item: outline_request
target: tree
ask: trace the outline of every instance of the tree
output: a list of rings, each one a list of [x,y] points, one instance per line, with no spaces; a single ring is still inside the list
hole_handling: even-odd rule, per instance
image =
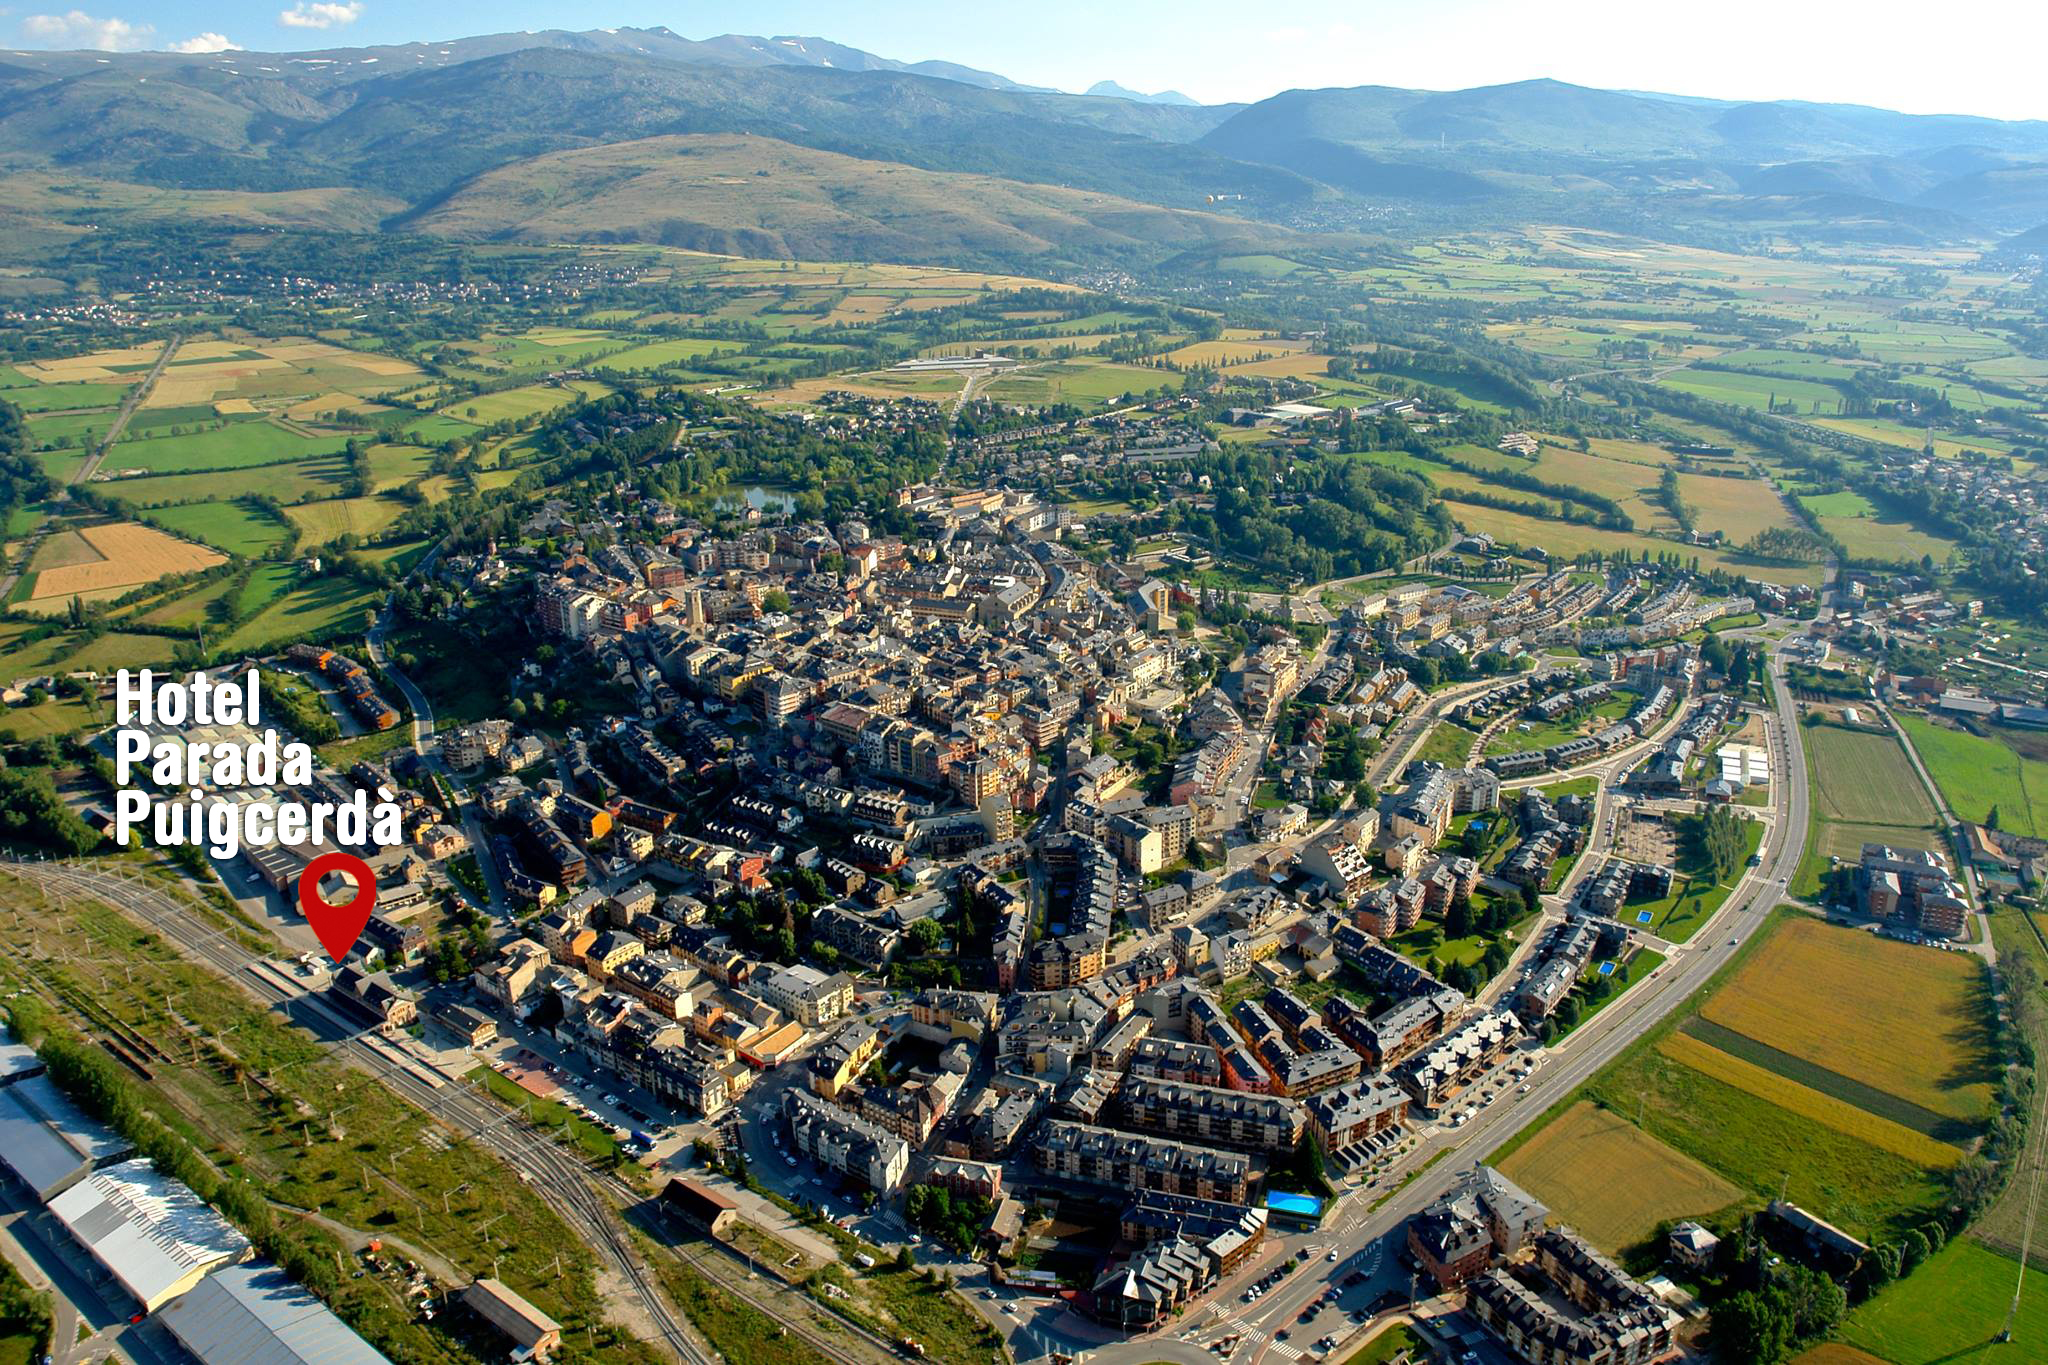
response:
[[[1795,1266],[1783,1277],[1782,1286],[1790,1312],[1793,1332],[1798,1338],[1824,1337],[1836,1328],[1847,1311],[1847,1295],[1827,1274],[1805,1266]]]
[[[915,1268],[916,1264],[915,1254],[907,1244],[900,1247],[894,1260],[894,1265],[896,1270],[907,1272]]]
[[[1931,1254],[1926,1237],[1918,1229],[1909,1229],[1902,1238],[1900,1244],[1900,1262],[1899,1275],[1904,1276],[1909,1275]]]
[[[1995,804],[1990,807],[1983,822],[1985,827],[1990,830],[1996,831],[2000,829],[2001,814],[1998,806]]]
[[[920,955],[929,955],[938,951],[944,943],[944,931],[936,920],[928,918],[914,923],[908,931],[911,943]]]
[[[1468,937],[1473,931],[1473,914],[1471,904],[1467,897],[1460,895],[1453,898],[1446,909],[1444,920],[1445,937],[1454,939]]]
[[[777,588],[764,593],[761,606],[764,612],[771,614],[785,614],[790,611],[792,603],[787,591]]]
[[[1790,1318],[1775,1301],[1771,1291],[1743,1291],[1722,1302],[1713,1311],[1711,1329],[1714,1348],[1719,1359],[1744,1365],[1769,1365],[1782,1357],[1791,1342],[1792,1326]]]

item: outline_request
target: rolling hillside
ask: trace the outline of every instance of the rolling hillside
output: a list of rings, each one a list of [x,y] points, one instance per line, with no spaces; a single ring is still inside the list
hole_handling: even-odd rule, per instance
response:
[[[745,256],[970,263],[1105,256],[1154,257],[1162,250],[1285,250],[1292,233],[1219,215],[1166,208],[1095,192],[865,160],[756,136],[720,134],[664,136],[538,156],[486,173],[403,223],[404,227],[468,240],[641,241]]]
[[[0,53],[0,146],[19,191],[0,218],[0,258],[30,260],[76,236],[87,206],[116,223],[181,203],[201,217],[362,231],[377,224],[525,239],[557,229],[622,239],[806,243],[873,241],[901,260],[933,261],[934,240],[980,264],[1008,243],[1025,259],[1156,261],[1233,234],[1199,212],[1216,205],[1238,220],[1383,232],[1391,207],[1435,228],[1512,221],[1621,225],[1645,234],[1752,236],[1761,229],[1827,240],[1990,243],[2048,219],[2048,123],[1902,115],[1882,110],[1790,102],[1746,103],[1589,89],[1544,79],[1445,93],[1382,87],[1288,91],[1248,106],[1201,106],[1104,82],[1081,96],[1033,89],[994,73],[943,62],[903,63],[813,37],[686,39],[662,28],[484,35],[445,42],[303,53]],[[785,166],[795,150],[915,171],[890,182],[922,196],[944,175],[964,197],[936,234],[916,234],[858,188],[845,206],[715,188],[698,178],[712,143],[688,151],[652,139],[765,138]],[[596,183],[618,220],[569,222],[549,210],[557,186]],[[662,176],[677,176],[707,203],[661,212],[643,204]],[[240,197],[177,200],[192,191]]]

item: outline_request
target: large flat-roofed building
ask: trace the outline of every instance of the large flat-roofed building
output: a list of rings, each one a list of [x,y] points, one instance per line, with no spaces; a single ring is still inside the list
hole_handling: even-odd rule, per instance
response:
[[[133,1152],[132,1144],[82,1113],[45,1075],[33,1074],[13,1081],[0,1090],[0,1162],[43,1203],[73,1186],[94,1168],[120,1160]]]
[[[387,1358],[354,1333],[333,1312],[271,1262],[252,1262],[221,1268],[165,1308],[159,1317],[175,1338],[202,1365],[385,1365]]]
[[[47,1203],[51,1213],[129,1295],[149,1313],[194,1287],[211,1269],[244,1259],[251,1251],[249,1240],[180,1182],[156,1172],[150,1162],[138,1159],[93,1171]]]

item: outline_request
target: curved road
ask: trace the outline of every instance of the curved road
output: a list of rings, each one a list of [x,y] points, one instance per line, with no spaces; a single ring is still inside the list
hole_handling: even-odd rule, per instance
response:
[[[1769,656],[1776,720],[1773,758],[1783,775],[1756,868],[1747,869],[1730,900],[1651,976],[1623,994],[1557,1046],[1544,1050],[1525,1095],[1509,1087],[1459,1129],[1423,1127],[1419,1141],[1371,1187],[1349,1190],[1333,1202],[1319,1231],[1269,1237],[1286,1256],[1313,1247],[1310,1261],[1254,1304],[1242,1304],[1241,1291],[1280,1258],[1265,1254],[1174,1320],[1162,1333],[1116,1338],[1070,1311],[1042,1306],[1026,1324],[991,1315],[998,1325],[1041,1353],[1085,1354],[1095,1365],[1216,1364],[1224,1359],[1257,1365],[1271,1353],[1287,1361],[1304,1353],[1293,1345],[1275,1342],[1273,1333],[1296,1326],[1304,1308],[1355,1270],[1374,1272],[1374,1290],[1388,1283],[1406,1220],[1441,1195],[1452,1173],[1481,1162],[1685,1002],[1732,957],[1786,895],[1803,853],[1810,797],[1794,708],[1783,679],[1784,655],[1776,650]],[[1221,1356],[1195,1340],[1237,1334],[1246,1343]],[[1304,1337],[1334,1330],[1349,1336],[1354,1328],[1320,1323],[1299,1332]]]

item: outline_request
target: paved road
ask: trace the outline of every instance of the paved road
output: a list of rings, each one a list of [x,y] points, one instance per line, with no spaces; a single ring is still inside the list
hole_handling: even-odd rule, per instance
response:
[[[1481,1161],[1631,1045],[1640,1035],[1683,1003],[1732,957],[1784,895],[1802,857],[1810,797],[1793,706],[1783,683],[1784,656],[1774,651],[1770,660],[1779,746],[1777,804],[1760,850],[1762,865],[1746,871],[1733,896],[1657,972],[1618,998],[1557,1046],[1546,1050],[1525,1095],[1510,1087],[1459,1129],[1429,1128],[1372,1190],[1352,1190],[1332,1205],[1319,1232],[1275,1237],[1282,1255],[1315,1245],[1313,1260],[1254,1304],[1242,1304],[1238,1290],[1263,1270],[1249,1271],[1196,1305],[1162,1334],[1110,1341],[1072,1313],[1041,1309],[1018,1335],[1026,1348],[1039,1354],[1084,1352],[1098,1365],[1142,1365],[1161,1360],[1183,1365],[1215,1365],[1222,1358],[1189,1340],[1226,1324],[1243,1342],[1229,1360],[1257,1365],[1271,1352],[1285,1361],[1301,1355],[1299,1346],[1274,1341],[1274,1332],[1294,1327],[1304,1307],[1369,1260],[1383,1280],[1405,1221],[1440,1195],[1452,1174]],[[1300,1329],[1304,1338],[1329,1330],[1319,1324]]]
[[[69,481],[73,485],[89,483],[113,445],[121,438],[133,413],[148,397],[164,370],[170,363],[183,340],[182,335],[174,334],[168,340],[152,368],[122,402],[105,436],[91,457],[82,464]]]
[[[120,438],[133,413],[147,397],[184,338],[174,334],[167,342],[150,372],[130,392],[121,404],[104,438],[66,483],[77,485],[87,482],[98,469],[110,447]],[[6,601],[52,524],[46,519],[30,537],[15,559],[17,567],[0,578],[0,601]]]
[[[392,605],[388,598],[365,640],[367,654],[404,697],[412,711],[411,731],[412,747],[431,768],[451,778],[451,785],[461,789],[429,744],[435,733],[436,719],[432,706],[422,690],[391,661],[384,648],[384,639],[392,624]],[[488,837],[474,802],[464,788],[458,815],[489,894],[489,904],[484,908],[499,913],[509,912],[509,905],[494,859],[490,856]],[[412,570],[413,576],[430,570],[442,547],[437,543]],[[458,894],[467,894],[466,889],[459,889]]]

